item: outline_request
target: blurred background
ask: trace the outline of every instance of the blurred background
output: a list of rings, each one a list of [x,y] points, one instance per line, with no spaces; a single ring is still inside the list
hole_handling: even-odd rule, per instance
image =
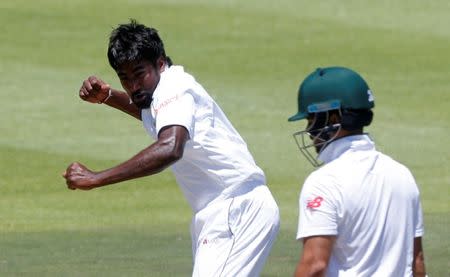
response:
[[[157,175],[87,192],[67,190],[61,174],[72,161],[79,161],[94,170],[101,170],[127,159],[153,142],[138,121],[106,106],[84,103],[78,97],[78,90],[83,80],[90,75],[97,75],[117,89],[121,86],[106,59],[108,37],[113,28],[133,18],[158,30],[165,44],[167,54],[196,78],[219,104],[246,141],[259,166],[265,171],[269,185],[281,209],[281,232],[261,276],[292,276],[302,245],[295,240],[298,213],[297,200],[303,181],[313,168],[299,152],[291,134],[306,127],[303,122],[288,123],[287,118],[296,112],[297,89],[301,81],[318,67],[339,65],[354,69],[364,77],[374,94],[376,103],[374,122],[367,130],[375,140],[377,148],[408,166],[412,170],[421,191],[425,222],[424,250],[429,276],[449,276],[450,180],[449,160],[450,114],[450,28],[450,2],[441,0],[433,1],[378,1],[210,0],[119,1],[115,0],[38,0],[1,0],[0,8],[0,276],[190,276],[192,267],[191,245],[189,233],[191,211],[169,170]]]

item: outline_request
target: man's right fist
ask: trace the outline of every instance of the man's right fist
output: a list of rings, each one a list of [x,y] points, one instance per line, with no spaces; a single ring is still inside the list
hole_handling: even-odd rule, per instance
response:
[[[94,76],[90,76],[88,79],[84,80],[82,85],[79,91],[79,97],[84,100],[93,103],[102,103],[108,98],[110,91],[110,85],[101,80]]]

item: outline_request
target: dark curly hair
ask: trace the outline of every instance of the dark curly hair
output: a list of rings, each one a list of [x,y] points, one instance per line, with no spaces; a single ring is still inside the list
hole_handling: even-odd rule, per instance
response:
[[[111,32],[107,54],[110,65],[115,70],[117,70],[119,66],[126,62],[130,62],[142,60],[146,60],[155,66],[158,59],[161,57],[165,58],[168,64],[171,65],[172,63],[169,57],[166,56],[163,43],[158,34],[157,30],[138,23],[135,19],[131,19],[129,24],[121,24]]]

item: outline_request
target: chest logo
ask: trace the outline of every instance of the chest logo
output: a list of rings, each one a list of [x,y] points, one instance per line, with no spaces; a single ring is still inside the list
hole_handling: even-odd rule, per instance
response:
[[[155,114],[158,114],[160,110],[166,107],[173,102],[178,100],[179,98],[179,96],[177,95],[175,96],[174,96],[165,100],[161,103],[160,103],[154,107]]]

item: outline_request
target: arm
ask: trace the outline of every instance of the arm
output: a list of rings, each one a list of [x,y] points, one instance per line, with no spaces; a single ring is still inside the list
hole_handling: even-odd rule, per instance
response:
[[[422,245],[422,241],[421,237],[417,237],[414,239],[414,243],[413,272],[413,276],[416,277],[424,277],[426,276],[426,272],[424,258],[423,250]]]
[[[334,236],[314,236],[310,237],[304,238],[303,243],[303,252],[297,266],[295,273],[295,277],[304,277],[309,276],[314,277],[325,276],[327,271],[328,264],[336,237]]]
[[[79,97],[85,101],[93,103],[106,104],[110,106],[128,114],[140,120],[141,120],[141,112],[134,104],[130,103],[129,98],[126,93],[115,90],[110,88],[110,85],[101,80],[94,76],[90,76],[88,79],[84,80],[82,85],[79,91]]]
[[[139,120],[141,120],[141,110],[136,107],[133,103],[130,103],[130,100],[128,96],[125,92],[121,92],[117,90],[111,89],[111,96],[106,99],[107,100],[103,102],[103,104],[107,104],[109,106],[117,109],[134,117]]]
[[[69,189],[81,189],[86,190],[145,176],[151,175],[161,171],[182,158],[185,144],[189,138],[189,134],[185,127],[174,125],[163,128],[160,132],[157,141],[153,144],[143,150],[127,161],[112,168],[99,172],[95,172],[91,171],[84,166],[78,163],[72,163],[67,169],[63,176],[66,180]]]

